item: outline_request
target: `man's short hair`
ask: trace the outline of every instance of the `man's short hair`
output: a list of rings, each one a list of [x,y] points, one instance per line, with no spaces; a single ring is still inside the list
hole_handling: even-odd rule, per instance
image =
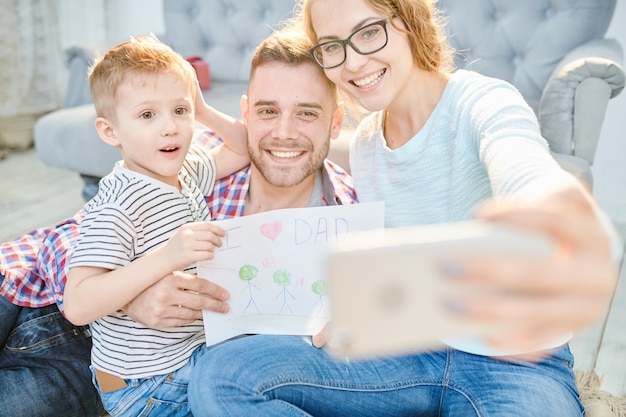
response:
[[[338,90],[335,84],[327,78],[324,72],[316,62],[311,52],[311,48],[314,46],[306,35],[302,31],[296,30],[280,30],[274,32],[260,43],[256,49],[251,62],[250,80],[253,78],[256,68],[265,64],[272,63],[280,63],[295,66],[305,64],[313,65],[319,71],[320,75],[325,81],[336,99],[338,99]]]

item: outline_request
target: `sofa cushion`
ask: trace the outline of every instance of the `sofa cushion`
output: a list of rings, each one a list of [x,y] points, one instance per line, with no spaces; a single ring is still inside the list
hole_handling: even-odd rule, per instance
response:
[[[48,165],[72,170],[86,175],[97,176],[104,176],[112,170],[114,163],[122,157],[116,148],[106,144],[100,139],[95,128],[96,113],[92,103],[80,106],[59,110],[41,117],[34,126],[35,148],[41,160]]]

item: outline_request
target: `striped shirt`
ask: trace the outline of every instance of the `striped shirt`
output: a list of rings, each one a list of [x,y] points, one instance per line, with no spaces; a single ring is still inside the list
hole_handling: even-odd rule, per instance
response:
[[[80,236],[71,258],[70,267],[86,266],[99,267],[111,270],[123,267],[165,243],[179,227],[189,222],[210,220],[210,214],[203,196],[211,194],[215,180],[215,162],[208,148],[195,143],[191,148],[179,175],[182,190],[149,177],[124,168],[122,162],[117,163],[113,172],[100,181],[98,194],[84,207],[85,215],[80,228]],[[141,378],[173,372],[185,365],[195,348],[204,342],[204,328],[201,319],[181,327],[165,329],[153,329],[134,321],[120,311],[94,321],[91,326],[93,336],[92,363],[94,367],[123,378]]]

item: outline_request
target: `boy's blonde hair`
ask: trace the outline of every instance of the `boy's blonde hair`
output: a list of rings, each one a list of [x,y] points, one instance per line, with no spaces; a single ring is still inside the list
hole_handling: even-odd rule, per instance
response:
[[[97,56],[89,71],[89,85],[97,115],[101,117],[113,117],[115,109],[115,97],[118,86],[130,76],[155,76],[159,74],[170,74],[188,84],[193,100],[195,100],[196,86],[196,76],[192,66],[179,54],[152,35],[136,36],[109,49],[104,56]]]

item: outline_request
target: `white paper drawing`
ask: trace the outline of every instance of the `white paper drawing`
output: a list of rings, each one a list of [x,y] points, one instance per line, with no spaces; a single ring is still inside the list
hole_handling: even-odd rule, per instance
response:
[[[328,320],[326,269],[323,260],[329,244],[339,241],[353,232],[378,229],[383,240],[384,203],[377,203],[278,210],[216,222],[227,231],[222,247],[216,250],[214,260],[198,262],[198,276],[209,280],[227,289],[231,293],[229,313],[223,314],[207,311],[203,314],[208,346],[241,334],[284,334],[311,335],[317,333]]]

